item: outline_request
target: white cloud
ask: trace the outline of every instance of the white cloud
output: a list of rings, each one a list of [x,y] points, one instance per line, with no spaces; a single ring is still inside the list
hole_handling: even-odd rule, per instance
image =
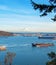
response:
[[[16,15],[16,13],[19,14],[30,14],[31,12],[21,9],[16,8],[18,9],[11,8],[5,5],[0,5],[0,10],[4,10],[14,12]]]
[[[8,6],[2,5],[0,5],[0,10],[9,10]]]

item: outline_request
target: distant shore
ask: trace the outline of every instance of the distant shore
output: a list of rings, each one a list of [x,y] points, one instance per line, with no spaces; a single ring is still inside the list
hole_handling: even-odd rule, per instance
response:
[[[0,36],[14,36],[13,33],[8,32],[4,31],[0,31]]]
[[[14,35],[19,36],[41,36],[39,37],[46,36],[51,36],[49,37],[53,36],[56,36],[56,33],[25,33],[21,32],[23,33],[13,33]]]
[[[32,36],[43,37],[43,36],[56,37],[56,33],[39,33],[41,32],[35,33],[22,33],[24,32],[20,33],[8,32],[4,31],[0,31],[0,36],[29,36],[27,37]]]

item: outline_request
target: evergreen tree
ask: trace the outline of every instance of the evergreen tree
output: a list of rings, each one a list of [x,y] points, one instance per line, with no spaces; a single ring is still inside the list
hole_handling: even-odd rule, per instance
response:
[[[50,5],[46,4],[38,4],[36,3],[32,0],[31,1],[31,3],[34,9],[35,10],[39,9],[40,13],[41,12],[43,13],[39,16],[41,17],[42,16],[47,16],[48,13],[52,13],[53,12],[51,11],[56,12],[56,0],[49,0],[47,1],[51,4]],[[56,14],[53,19],[52,17],[51,20],[56,21]]]

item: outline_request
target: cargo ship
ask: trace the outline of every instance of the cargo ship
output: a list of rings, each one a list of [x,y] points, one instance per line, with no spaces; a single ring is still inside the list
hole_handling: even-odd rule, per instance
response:
[[[55,39],[55,37],[51,36],[40,36],[37,38],[42,39]]]
[[[54,44],[52,43],[35,43],[37,44],[32,43],[32,47],[43,47],[54,46]]]

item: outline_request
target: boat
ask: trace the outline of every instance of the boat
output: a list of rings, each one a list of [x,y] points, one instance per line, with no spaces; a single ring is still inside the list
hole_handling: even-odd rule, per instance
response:
[[[32,47],[43,47],[54,46],[54,44],[52,43],[35,43],[37,44],[32,43]]]
[[[40,36],[37,38],[42,39],[55,39],[55,37],[51,36]]]
[[[0,46],[0,51],[5,51],[6,50],[6,46]]]

